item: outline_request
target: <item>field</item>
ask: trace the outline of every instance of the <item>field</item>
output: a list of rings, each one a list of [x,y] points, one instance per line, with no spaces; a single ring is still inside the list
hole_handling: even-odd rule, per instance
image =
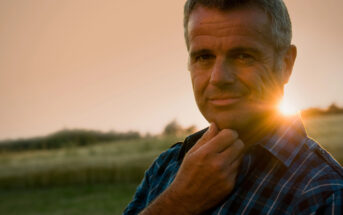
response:
[[[103,215],[112,214],[121,214],[123,209],[131,199],[135,189],[145,170],[159,153],[178,141],[182,141],[184,137],[170,137],[157,137],[143,138],[137,141],[125,141],[102,144],[91,146],[40,151],[15,152],[0,154],[0,213],[12,215],[29,214],[50,215],[69,214],[82,215],[95,214]],[[339,161],[343,162],[343,125],[343,115],[335,115],[308,119],[304,121],[306,129],[311,137],[318,141]]]
[[[13,215],[63,215],[112,215],[121,214],[126,204],[131,200],[131,196],[134,192],[137,185],[136,183],[122,183],[118,184],[103,184],[68,186],[59,187],[39,188],[13,189],[0,191],[0,214]]]
[[[158,137],[146,138],[134,141],[123,141],[84,147],[59,149],[60,150],[34,151],[5,153],[0,155],[0,214],[16,215],[25,214],[40,215],[49,214],[91,215],[121,214],[131,198],[146,169],[157,155],[174,143],[185,137]]]
[[[304,121],[305,127],[310,137],[318,142],[328,151],[334,156],[336,160],[340,162],[343,166],[343,115],[331,115],[329,116],[322,116],[308,119]]]

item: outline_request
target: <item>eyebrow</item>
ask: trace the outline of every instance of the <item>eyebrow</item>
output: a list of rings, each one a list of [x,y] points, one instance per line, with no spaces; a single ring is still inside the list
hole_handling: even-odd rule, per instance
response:
[[[190,57],[193,58],[200,55],[204,54],[208,54],[213,52],[209,49],[199,49],[201,50],[191,51],[190,53]]]
[[[228,54],[235,54],[244,52],[248,52],[259,55],[261,54],[261,50],[257,49],[257,48],[241,46],[239,46],[234,48],[233,48],[228,51]],[[205,54],[209,54],[213,52],[209,49],[201,49],[199,50],[191,51],[190,53],[190,57],[193,58],[200,55]]]

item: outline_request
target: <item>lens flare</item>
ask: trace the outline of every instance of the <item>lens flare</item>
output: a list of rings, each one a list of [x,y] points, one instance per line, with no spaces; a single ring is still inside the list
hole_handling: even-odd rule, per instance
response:
[[[294,107],[294,105],[292,105],[292,103],[288,100],[284,98],[283,98],[279,104],[278,107],[279,112],[284,115],[287,116],[293,115],[297,113],[298,112],[297,108]]]

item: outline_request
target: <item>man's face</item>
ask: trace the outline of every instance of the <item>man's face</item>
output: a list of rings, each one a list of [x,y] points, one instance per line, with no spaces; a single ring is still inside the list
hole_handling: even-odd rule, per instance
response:
[[[271,34],[270,21],[268,17],[263,11],[256,7],[248,7],[229,10],[224,12],[220,10],[197,6],[191,14],[188,26],[189,52],[189,65],[195,98],[198,106],[201,112],[207,121],[216,123],[220,129],[226,128],[235,129],[240,131],[249,126],[249,124],[258,117],[275,109],[276,104],[283,91],[283,86],[287,80],[289,75],[284,75],[282,61],[279,67],[278,58],[274,50]]]

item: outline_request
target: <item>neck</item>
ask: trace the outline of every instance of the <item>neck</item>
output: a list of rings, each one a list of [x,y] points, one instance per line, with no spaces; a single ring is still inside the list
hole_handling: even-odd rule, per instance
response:
[[[245,127],[244,129],[238,131],[239,133],[240,139],[248,146],[254,145],[254,144],[262,139],[266,136],[275,132],[279,124],[280,125],[284,119],[283,118],[280,114],[275,111],[270,113],[264,114],[258,117],[254,120],[249,123],[249,127]]]

